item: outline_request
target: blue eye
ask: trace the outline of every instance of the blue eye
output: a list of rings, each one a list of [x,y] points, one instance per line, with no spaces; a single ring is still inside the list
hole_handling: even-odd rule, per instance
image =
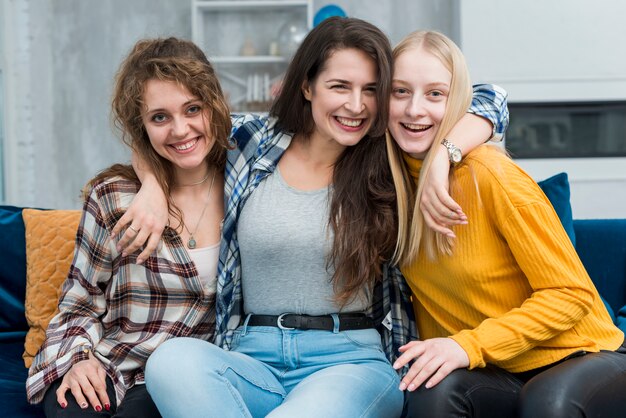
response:
[[[192,114],[198,113],[200,112],[202,108],[198,105],[192,105],[187,109],[187,113]]]
[[[166,120],[166,116],[165,115],[161,113],[156,113],[158,114],[154,114],[151,119],[153,122],[160,123],[164,122]]]

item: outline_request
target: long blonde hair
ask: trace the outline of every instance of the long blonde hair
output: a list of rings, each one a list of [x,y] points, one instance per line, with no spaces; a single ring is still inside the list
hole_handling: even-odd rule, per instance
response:
[[[426,226],[424,217],[419,207],[423,192],[423,186],[428,176],[432,161],[438,146],[454,126],[468,110],[472,97],[472,87],[465,58],[456,44],[444,35],[433,31],[417,31],[408,35],[394,48],[393,55],[394,61],[404,52],[414,49],[422,49],[439,59],[452,75],[450,89],[444,115],[434,140],[423,162],[416,191],[410,177],[403,156],[403,152],[388,132],[386,136],[387,148],[393,179],[397,194],[398,218],[398,236],[393,260],[402,266],[410,264],[417,256],[423,244],[427,257],[434,259],[439,254],[452,254],[453,239],[436,232]],[[450,176],[452,185],[453,169]],[[413,205],[412,212],[410,208],[411,201]]]

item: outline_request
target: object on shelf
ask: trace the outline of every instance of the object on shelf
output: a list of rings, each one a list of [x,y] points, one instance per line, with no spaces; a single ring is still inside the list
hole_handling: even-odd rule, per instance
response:
[[[271,88],[270,77],[269,73],[265,73],[261,74],[257,73],[249,74],[247,78],[246,95],[246,102],[265,102],[271,100],[271,94],[270,90]]]
[[[280,55],[290,60],[308,33],[308,28],[305,22],[300,19],[290,19],[280,28],[278,35],[278,47]]]
[[[280,54],[278,43],[277,41],[272,41],[271,43],[270,41],[268,53],[271,56],[279,56]]]
[[[257,53],[256,49],[251,39],[247,38],[244,42],[241,48],[240,53],[241,56],[255,56]]]
[[[211,59],[233,112],[268,112],[276,93],[280,88],[282,78],[293,54],[312,26],[313,18],[313,0],[192,0],[192,38],[205,52]],[[278,38],[284,28],[282,41]]]
[[[329,4],[319,9],[319,11],[315,14],[313,24],[314,27],[324,20],[330,17],[337,16],[342,17],[346,17],[347,15],[344,10],[340,7],[333,4]]]

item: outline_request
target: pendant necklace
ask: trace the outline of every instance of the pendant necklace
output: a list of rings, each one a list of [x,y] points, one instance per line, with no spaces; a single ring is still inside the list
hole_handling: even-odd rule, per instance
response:
[[[198,229],[207,207],[209,203],[212,190],[217,170],[215,170],[212,179],[209,189],[206,202],[204,206],[198,221],[195,227],[193,233],[189,230],[184,222],[183,223],[184,228],[186,229],[189,234],[189,238],[187,242],[187,247],[190,249],[195,249],[197,245],[194,235]]]

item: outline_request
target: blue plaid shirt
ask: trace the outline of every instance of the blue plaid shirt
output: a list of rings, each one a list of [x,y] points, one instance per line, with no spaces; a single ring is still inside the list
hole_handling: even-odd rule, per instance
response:
[[[232,115],[233,127],[230,138],[237,148],[229,152],[225,175],[226,213],[223,226],[223,237],[220,252],[217,287],[215,344],[229,350],[233,332],[240,324],[244,315],[243,308],[240,252],[237,234],[237,223],[242,209],[247,199],[265,177],[273,173],[282,155],[291,142],[292,136],[276,128],[276,119],[250,115]],[[397,356],[399,347],[418,338],[411,300],[411,291],[397,267],[385,265],[383,269],[383,280],[375,286],[369,314],[378,326],[387,356],[392,363]],[[482,84],[474,87],[474,96],[470,112],[480,115],[491,121],[494,127],[493,140],[501,140],[508,124],[508,111],[506,103],[506,92],[497,86]]]
[[[493,128],[492,135],[489,140],[497,142],[502,140],[509,123],[509,113],[507,105],[507,92],[497,85],[485,84],[478,84],[473,86],[473,96],[471,106],[468,112],[481,116],[491,121]]]

